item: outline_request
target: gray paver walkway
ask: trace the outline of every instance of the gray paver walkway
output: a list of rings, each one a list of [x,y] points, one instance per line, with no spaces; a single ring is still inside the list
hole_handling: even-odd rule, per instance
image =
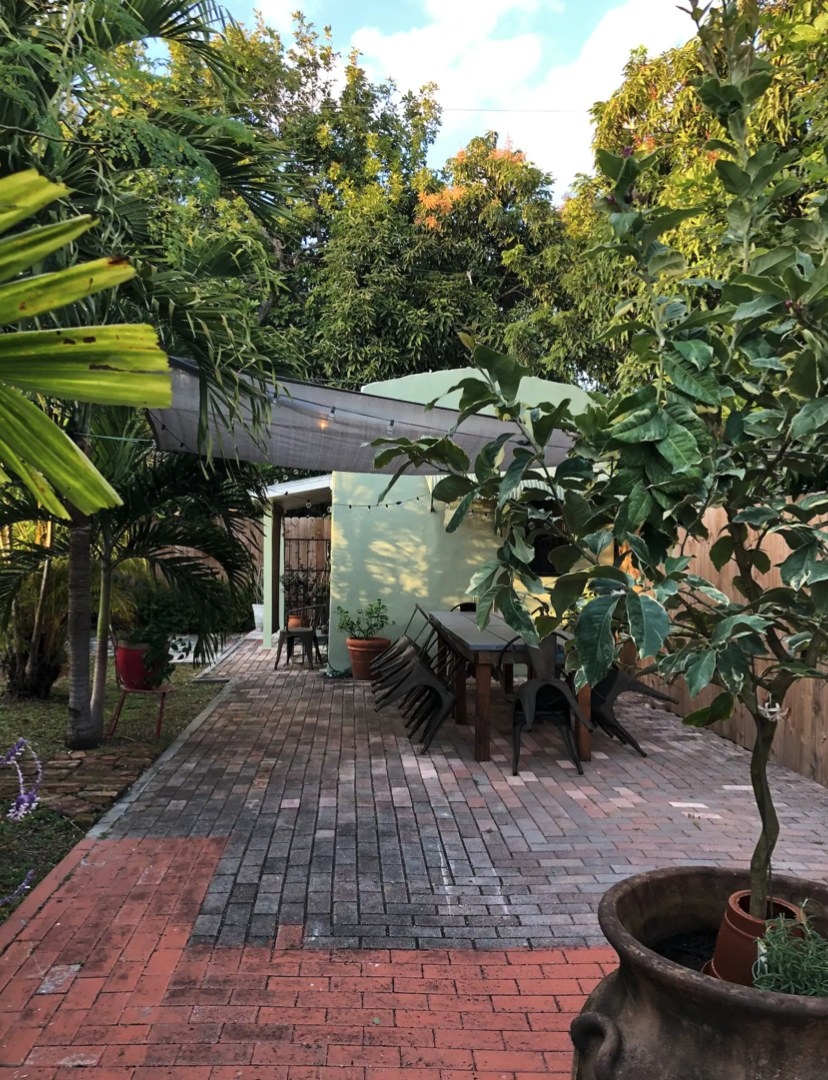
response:
[[[383,948],[442,946],[488,948],[602,943],[595,913],[600,896],[612,883],[642,869],[688,863],[746,865],[758,830],[745,751],[710,733],[682,727],[679,719],[630,697],[623,716],[649,755],[646,760],[600,734],[595,737],[593,760],[578,777],[553,732],[538,730],[524,738],[521,777],[509,774],[509,706],[502,700],[493,717],[493,761],[481,765],[473,761],[473,731],[448,722],[425,757],[408,741],[400,715],[391,710],[376,714],[368,685],[331,679],[298,666],[273,672],[269,655],[248,640],[221,667],[232,680],[209,716],[149,773],[129,799],[104,818],[96,832],[115,838],[228,837],[195,923],[193,943],[222,946],[272,944],[278,925],[302,924],[305,946]],[[828,790],[776,766],[771,771],[783,830],[775,867],[819,879],[828,875],[825,829],[828,818]]]

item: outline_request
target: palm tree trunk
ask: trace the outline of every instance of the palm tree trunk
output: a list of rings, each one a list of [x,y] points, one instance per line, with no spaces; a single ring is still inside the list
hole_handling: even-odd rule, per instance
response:
[[[24,679],[27,688],[32,688],[36,680],[41,647],[41,639],[51,566],[51,558],[47,557],[43,566],[41,581],[26,665]],[[51,548],[53,536],[53,524],[50,520],[46,525],[44,541],[47,547]]]
[[[90,519],[73,508],[69,527],[68,596],[69,679],[69,706],[66,745],[71,749],[90,749],[100,744],[103,735],[102,722],[96,725],[92,719],[90,696],[90,625],[91,617],[90,594]]]
[[[109,552],[105,549],[101,552],[100,592],[96,634],[96,653],[91,701],[91,717],[93,725],[103,730],[105,698],[106,694],[106,680],[108,664],[109,629],[111,609],[112,569],[110,565]]]

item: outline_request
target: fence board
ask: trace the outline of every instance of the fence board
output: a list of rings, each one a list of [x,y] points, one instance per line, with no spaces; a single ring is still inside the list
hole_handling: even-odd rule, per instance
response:
[[[828,731],[825,726],[828,709],[828,684],[815,680],[801,680],[792,687],[786,700],[787,718],[782,722],[774,743],[772,759],[828,787]],[[710,535],[708,540],[687,540],[684,553],[693,556],[692,571],[706,578],[728,596],[734,594],[733,581],[736,571],[732,562],[717,571],[709,557],[709,548],[716,541],[725,520],[723,511],[717,509],[706,514],[705,522]],[[754,740],[753,722],[745,709],[739,706],[729,722],[713,725],[713,730],[742,746],[751,748]],[[659,679],[649,679],[653,684],[680,699],[675,711],[681,715],[710,702],[719,691],[715,688],[706,690],[695,699],[690,698],[682,678],[668,687]],[[764,539],[762,547],[771,560],[771,571],[761,578],[769,587],[780,583],[777,566],[789,554],[789,548],[782,538],[775,534]]]

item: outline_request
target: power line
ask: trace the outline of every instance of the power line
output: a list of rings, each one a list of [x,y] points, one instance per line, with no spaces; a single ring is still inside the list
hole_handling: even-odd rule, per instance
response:
[[[493,113],[524,114],[556,114],[585,115],[589,114],[589,109],[566,109],[544,108],[513,108],[491,107],[453,107],[443,106],[440,111],[445,112]]]

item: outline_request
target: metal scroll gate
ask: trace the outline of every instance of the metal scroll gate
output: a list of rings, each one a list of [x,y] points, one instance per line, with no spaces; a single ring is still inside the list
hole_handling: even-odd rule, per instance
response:
[[[319,517],[285,517],[283,521],[284,545],[283,583],[286,609],[312,605],[328,609],[330,601],[331,523],[330,514]]]

